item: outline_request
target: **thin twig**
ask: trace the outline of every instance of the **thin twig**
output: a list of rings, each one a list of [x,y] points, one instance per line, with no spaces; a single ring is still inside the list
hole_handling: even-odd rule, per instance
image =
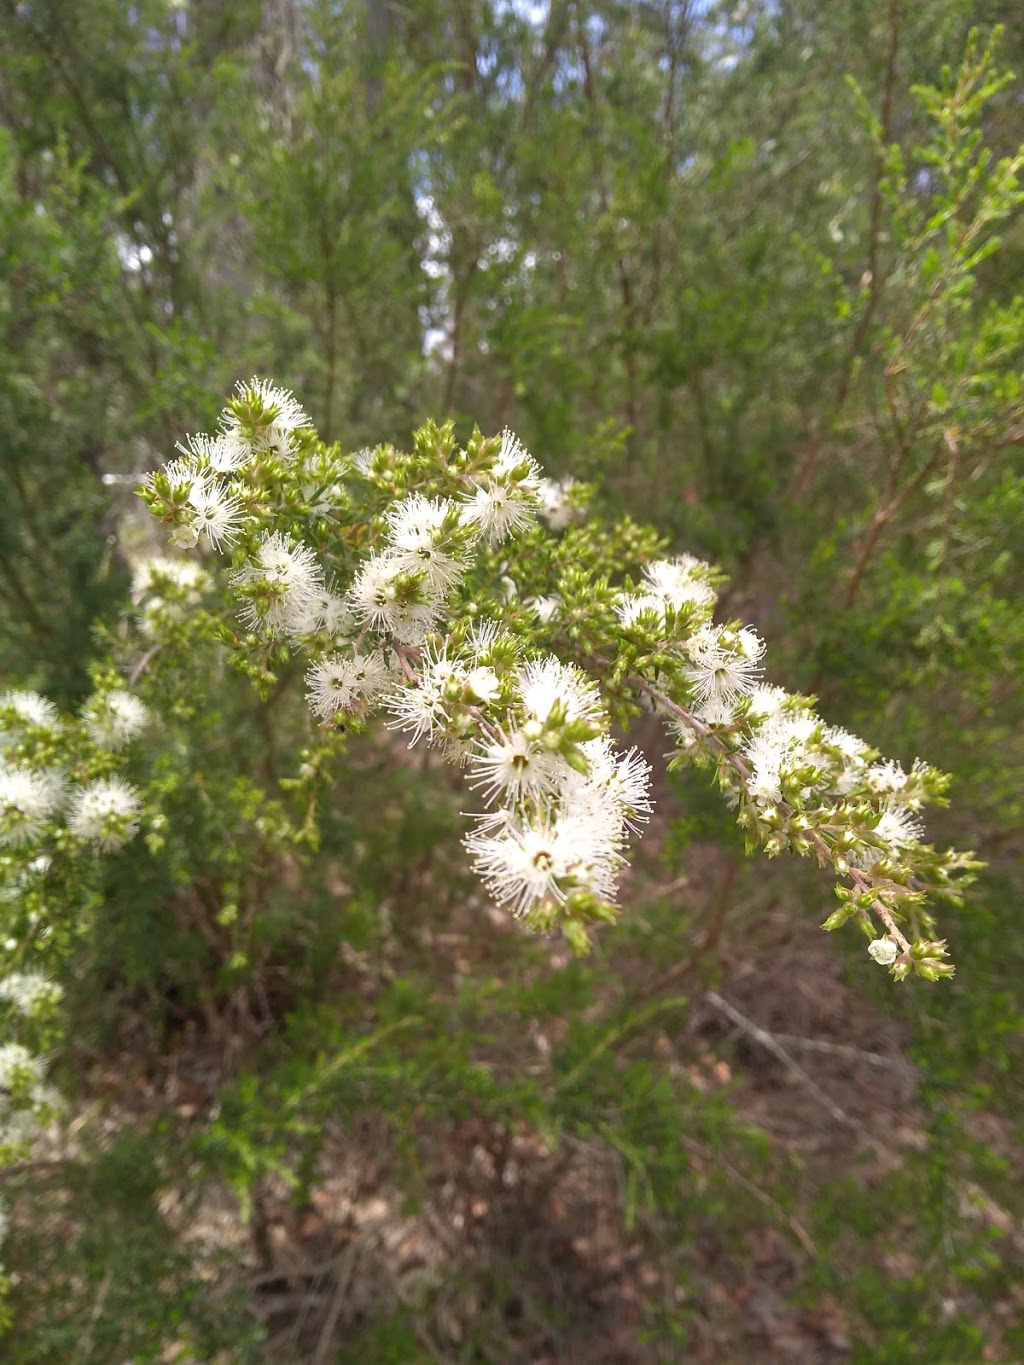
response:
[[[814,1039],[786,1033],[774,1032],[773,1037],[781,1043],[807,1050],[845,1058],[872,1066],[900,1071],[910,1076],[916,1076],[917,1072],[915,1067],[904,1059],[854,1047],[850,1045],[834,1043],[826,1040]]]
[[[729,1162],[718,1152],[710,1149],[684,1134],[679,1134],[677,1139],[687,1150],[721,1169],[774,1213],[777,1218],[786,1224],[811,1258],[817,1255],[815,1243],[807,1231],[793,1215],[787,1213],[777,1201]]]
[[[776,1036],[749,1019],[716,992],[706,992],[704,999],[733,1023],[738,1029],[773,1055],[800,1081],[836,1121],[859,1131],[866,1131],[862,1123],[852,1117],[827,1095],[808,1073],[779,1042]]]

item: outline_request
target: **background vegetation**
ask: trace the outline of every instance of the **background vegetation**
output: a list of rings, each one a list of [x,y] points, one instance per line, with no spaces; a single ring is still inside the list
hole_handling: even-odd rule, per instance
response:
[[[186,431],[209,429],[233,381],[254,371],[295,389],[325,437],[350,450],[409,435],[427,417],[516,430],[549,471],[594,480],[603,499],[729,572],[728,608],[767,636],[780,680],[909,765],[918,752],[957,778],[932,838],[975,848],[989,865],[949,933],[956,981],[896,988],[857,945],[821,936],[827,890],[806,866],[744,861],[728,814],[697,775],[660,779],[658,813],[617,925],[581,965],[558,944],[526,940],[480,904],[457,842],[459,791],[384,735],[362,735],[333,759],[334,786],[311,838],[290,766],[308,728],[298,676],[265,708],[202,631],[203,691],[167,712],[160,769],[167,832],[105,864],[66,960],[70,1028],[57,1071],[71,1107],[38,1154],[1,1175],[11,1210],[5,1360],[22,1361],[968,1362],[1024,1358],[1021,1289],[1021,860],[1024,240],[1014,159],[1024,136],[1024,89],[998,72],[1024,66],[1024,17],[1002,1],[422,0],[93,0],[0,2],[0,680],[77,705],[98,660],[123,657],[132,564],[159,547],[132,500],[132,475],[165,459]]]

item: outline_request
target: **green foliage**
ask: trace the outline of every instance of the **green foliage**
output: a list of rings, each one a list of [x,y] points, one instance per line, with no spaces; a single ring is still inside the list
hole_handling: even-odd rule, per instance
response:
[[[620,1328],[637,1360],[779,1357],[785,1346],[749,1336],[748,1235],[770,1222],[800,1265],[771,1303],[783,1323],[837,1304],[853,1360],[1018,1360],[1024,1345],[1004,1311],[1021,1266],[1006,1222],[1019,1215],[1021,952],[1012,914],[1021,897],[1021,586],[1024,333],[1020,82],[1024,36],[1018,6],[926,0],[891,5],[562,3],[280,4],[22,0],[0,10],[0,687],[35,687],[60,705],[64,736],[52,754],[74,786],[122,772],[145,796],[139,838],[101,858],[60,825],[41,869],[5,847],[0,954],[32,1007],[0,999],[0,1041],[44,1060],[64,1106],[23,1075],[0,1101],[0,1137],[18,1111],[57,1116],[31,1167],[7,1169],[1,1354],[16,1361],[312,1359],[339,1280],[259,1281],[320,1254],[308,1244],[265,1266],[267,1205],[303,1219],[339,1169],[371,1152],[410,1208],[444,1220],[482,1200],[490,1212],[450,1239],[439,1275],[368,1303],[351,1290],[328,1349],[350,1360],[600,1358]],[[321,435],[348,452],[375,441],[379,487],[320,516],[328,481],[292,492],[287,528],[335,545],[338,519],[367,528],[330,566],[342,586],[425,457],[439,479],[449,455],[508,423],[594,513],[556,540],[537,531],[481,560],[483,576],[517,584],[501,615],[511,635],[583,662],[608,645],[612,595],[646,563],[684,547],[723,564],[722,616],[752,620],[772,643],[771,671],[906,765],[919,753],[956,775],[948,809],[930,809],[928,840],[976,848],[989,865],[962,909],[940,915],[961,974],[940,988],[897,993],[834,934],[810,967],[796,925],[847,920],[802,867],[739,863],[743,833],[702,766],[670,775],[622,916],[580,964],[488,917],[458,844],[466,798],[457,781],[353,719],[311,738],[299,665],[224,619],[219,586],[138,581],[159,542],[130,503],[131,476],[170,457],[185,425],[210,428],[222,393],[255,369],[307,395]],[[864,1011],[919,1071],[898,1115],[881,1099],[859,1161],[829,1132],[791,1134],[755,1086],[771,1056],[756,1040],[708,1030],[709,983],[785,1037],[835,991],[859,1006],[842,1041],[860,1046]],[[642,1247],[656,1280],[633,1278],[630,1309],[605,1313],[605,1284],[551,1221],[561,1161],[595,1168],[622,1249]],[[81,703],[128,685],[151,709],[146,741],[114,754],[89,740]],[[607,662],[607,702],[617,725],[635,721],[629,671],[670,662],[628,638]],[[516,1143],[543,1143],[508,1187],[473,1163]],[[202,1240],[207,1196],[239,1236],[217,1248]],[[283,1329],[263,1310],[281,1287],[307,1303]],[[545,631],[526,602],[552,594],[563,604]],[[199,1074],[201,1101],[179,1104],[178,1079]],[[42,970],[64,997],[37,995]]]

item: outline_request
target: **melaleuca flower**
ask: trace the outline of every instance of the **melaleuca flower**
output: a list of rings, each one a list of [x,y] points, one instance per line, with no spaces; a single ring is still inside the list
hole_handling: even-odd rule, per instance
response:
[[[308,416],[290,391],[275,386],[266,380],[255,378],[247,382],[239,382],[236,387],[237,396],[232,407],[226,410],[222,418],[227,435],[243,443],[251,443],[256,450],[266,450],[283,459],[290,459],[295,455],[294,433],[311,425]]]
[[[215,473],[230,473],[251,461],[253,457],[252,448],[234,433],[222,432],[212,436],[203,434],[187,436],[185,444],[178,443],[177,448],[186,457],[196,461],[201,466],[206,465]]]
[[[240,618],[250,628],[273,635],[284,633],[305,619],[311,601],[324,591],[320,570],[313,552],[307,547],[292,541],[280,533],[265,534],[251,563],[233,575],[231,581],[237,592],[246,599]]]
[[[751,797],[761,803],[776,803],[782,799],[781,783],[783,765],[789,754],[788,746],[778,732],[768,729],[752,736],[744,748],[744,757],[752,770],[746,784]]]
[[[321,660],[311,667],[306,675],[308,702],[314,713],[326,719],[337,711],[353,711],[362,701],[376,698],[393,679],[382,651],[374,650],[366,654],[354,653],[350,656],[336,655]]]
[[[474,620],[466,647],[473,655],[477,663],[492,664],[500,653],[507,652],[511,654],[518,653],[521,646],[517,639],[497,622],[491,619]]]
[[[149,709],[137,698],[126,691],[116,689],[93,698],[87,703],[84,711],[87,733],[97,747],[116,752],[123,748],[142,733],[149,722]]]
[[[0,730],[5,729],[4,712],[8,713],[12,718],[23,725],[53,731],[59,728],[60,723],[57,709],[51,701],[37,692],[26,690],[9,690],[0,694]]]
[[[412,645],[421,643],[440,613],[442,600],[427,589],[420,576],[410,575],[392,551],[381,554],[372,554],[364,561],[347,593],[346,600],[359,622],[385,633],[393,634],[400,643]]]
[[[877,939],[869,943],[867,951],[874,961],[884,966],[891,966],[896,960],[899,955],[899,947],[892,939],[886,937]]]
[[[711,727],[726,728],[735,724],[738,718],[736,703],[740,698],[726,695],[716,695],[703,702],[698,702],[695,708],[695,715],[706,725]]]
[[[59,1097],[54,1089],[45,1083],[46,1063],[19,1043],[0,1044],[0,1155],[0,1159],[5,1163],[27,1151],[41,1123],[50,1121],[60,1107]]]
[[[561,599],[556,596],[536,596],[524,600],[523,605],[528,608],[541,624],[548,624],[558,618],[562,605]]]
[[[760,803],[776,803],[782,799],[781,783],[797,768],[815,760],[807,748],[808,743],[816,732],[820,723],[813,713],[805,711],[790,713],[778,711],[768,717],[746,742],[742,752],[752,771],[746,783],[749,794]]]
[[[164,596],[169,593],[181,598],[189,605],[197,605],[203,592],[209,589],[212,580],[206,570],[194,560],[156,557],[138,563],[133,573],[132,586],[132,599],[138,602],[151,595]]]
[[[387,698],[386,705],[393,718],[387,723],[393,728],[412,733],[410,748],[425,735],[431,738],[451,724],[455,709],[463,700],[467,671],[464,665],[448,657],[446,644],[437,649],[426,649],[416,684],[409,684]]]
[[[656,561],[644,566],[642,593],[676,609],[689,605],[702,606],[714,603],[716,595],[708,580],[711,570],[709,565],[689,555],[682,555],[670,560]]]
[[[827,726],[824,731],[822,742],[836,749],[847,760],[861,759],[870,750],[866,742],[841,727],[833,726]]]
[[[710,566],[691,556],[683,555],[671,560],[654,561],[643,567],[643,580],[637,593],[621,595],[615,605],[616,614],[625,626],[635,624],[642,615],[652,613],[662,618],[669,607],[677,611],[687,608],[700,612],[700,619],[709,614],[705,609],[713,605],[717,595],[709,582]]]
[[[788,698],[789,694],[781,687],[766,684],[757,684],[749,694],[749,702],[747,714],[751,720],[768,718],[777,714],[782,710]]]
[[[515,917],[521,918],[546,900],[562,904],[570,893],[577,890],[591,893],[607,903],[614,899],[616,874],[622,860],[616,848],[607,841],[602,831],[589,827],[585,819],[564,816],[553,821],[526,824],[508,823],[471,834],[464,839],[477,871],[499,905],[507,905]]]
[[[558,793],[569,769],[563,759],[516,729],[510,729],[508,733],[502,732],[499,738],[483,742],[479,750],[472,753],[470,785],[482,789],[487,801],[501,800],[513,805],[525,795],[538,799]]]
[[[567,720],[584,720],[597,721],[603,719],[604,709],[597,686],[587,675],[572,665],[564,664],[552,656],[526,662],[518,671],[519,689],[525,711],[535,720],[543,724],[547,721],[556,703],[560,705]]]
[[[305,601],[296,604],[290,615],[287,629],[290,636],[297,639],[303,636],[324,633],[333,639],[345,638],[354,634],[357,628],[354,615],[345,601],[325,588],[313,590]]]
[[[191,529],[215,549],[220,550],[222,544],[232,544],[237,538],[242,518],[241,504],[226,489],[219,481],[212,477],[193,482],[189,497],[191,511]]]
[[[706,703],[715,698],[728,698],[747,694],[752,691],[760,674],[758,646],[760,642],[754,631],[740,631],[730,638],[724,627],[706,624],[696,630],[684,646],[692,664],[685,672],[697,701]]]
[[[28,1093],[42,1082],[45,1076],[45,1062],[21,1044],[13,1043],[0,1044],[0,1094],[20,1096]]]
[[[456,512],[455,504],[449,499],[432,499],[416,494],[401,500],[387,515],[394,562],[405,572],[422,572],[429,589],[442,595],[447,594],[464,572],[463,566],[455,556],[444,548],[444,525],[453,523]]]
[[[647,822],[652,809],[649,793],[651,766],[637,749],[631,749],[624,754],[617,753],[611,740],[604,735],[581,744],[580,748],[589,765],[588,773],[583,774],[570,769],[562,785],[562,798],[566,810],[592,820],[608,829],[613,840],[621,838],[623,828],[638,834],[640,825]]]
[[[51,818],[61,803],[63,788],[59,775],[52,772],[42,772],[0,764],[0,847],[20,847],[34,842],[44,834]]]
[[[539,468],[533,458],[514,434],[507,427],[503,432],[500,450],[489,470],[474,478],[475,488],[463,505],[462,514],[466,523],[479,529],[480,533],[492,545],[498,544],[510,534],[524,530],[535,522],[538,504]]]
[[[855,866],[870,867],[881,858],[889,856],[898,856],[914,845],[920,843],[925,832],[923,822],[919,820],[907,806],[890,800],[883,805],[878,821],[872,832],[872,837],[882,845],[881,849],[869,844],[851,855],[849,861]]]
[[[0,1002],[7,1002],[12,1009],[30,1018],[39,1012],[40,1006],[51,1007],[57,1005],[63,997],[63,988],[40,972],[13,972],[0,979]]]
[[[574,522],[582,520],[586,511],[573,502],[573,494],[579,486],[574,478],[566,477],[558,481],[540,477],[537,484],[540,515],[552,530],[561,530]]]
[[[142,802],[136,790],[123,780],[117,777],[94,782],[83,788],[76,796],[68,812],[67,825],[72,834],[106,852],[111,852],[120,848],[137,833]]]
[[[511,534],[524,530],[533,522],[535,514],[534,504],[529,492],[516,485],[485,484],[478,487],[472,496],[464,503],[463,515],[465,522],[478,528],[481,534],[492,545],[497,545]]]
[[[470,670],[465,679],[465,689],[473,701],[489,704],[494,703],[500,694],[501,686],[499,678],[493,669],[484,665],[480,665]]]
[[[864,781],[869,790],[878,795],[884,795],[901,791],[907,782],[907,775],[897,760],[888,760],[872,765],[865,775]]]

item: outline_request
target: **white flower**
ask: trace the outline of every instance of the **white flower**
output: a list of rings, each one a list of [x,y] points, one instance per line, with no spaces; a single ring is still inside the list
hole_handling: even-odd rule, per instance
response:
[[[558,481],[541,477],[538,481],[539,512],[552,530],[561,530],[573,522],[581,520],[585,514],[583,509],[573,504],[571,495],[578,486],[574,478],[566,477]]]
[[[518,919],[536,907],[548,900],[563,903],[573,890],[588,891],[608,902],[614,898],[616,874],[623,861],[614,846],[583,819],[566,816],[552,822],[518,825],[511,823],[468,835],[464,841],[474,860],[474,866],[498,904],[507,905]]]
[[[699,702],[694,709],[695,715],[707,725],[713,727],[725,727],[733,725],[737,721],[736,697],[727,695],[716,695],[703,702]]]
[[[893,964],[899,955],[898,945],[888,937],[876,939],[869,943],[867,951],[874,961],[884,966],[889,966]]]
[[[33,842],[43,834],[52,815],[61,802],[62,784],[57,774],[0,766],[0,847],[20,847]]]
[[[308,597],[296,603],[289,615],[287,631],[293,637],[316,634],[322,631],[333,639],[348,637],[355,633],[356,623],[352,612],[346,602],[325,588],[315,588]]]
[[[510,534],[523,530],[535,521],[538,506],[539,468],[533,458],[514,434],[507,427],[502,434],[502,444],[491,468],[474,480],[475,488],[462,507],[463,520],[469,525],[476,526],[492,545],[498,544]]]
[[[409,576],[392,550],[381,554],[373,553],[363,562],[347,593],[346,600],[358,620],[363,624],[394,635],[402,644],[420,644],[440,613],[441,604],[437,597],[425,591],[422,586],[416,590],[416,596],[403,590],[403,600],[399,600],[399,579]]]
[[[422,572],[430,589],[443,595],[447,593],[462,576],[463,567],[456,557],[442,548],[444,523],[454,520],[457,509],[450,499],[429,499],[416,493],[398,503],[387,515],[395,561],[405,572]]]
[[[208,589],[211,582],[209,574],[195,560],[154,557],[138,564],[134,569],[132,583],[132,598],[137,602],[152,594],[164,595],[169,591],[185,595],[191,604],[198,603],[200,594]]]
[[[507,486],[488,483],[477,488],[464,505],[463,518],[466,523],[478,527],[480,532],[493,547],[510,535],[525,530],[535,520],[535,502],[530,490],[514,484]]]
[[[291,458],[294,453],[292,437],[296,431],[310,426],[309,418],[291,392],[273,385],[267,380],[254,378],[247,382],[239,382],[236,386],[237,400],[249,410],[245,421],[229,410],[224,413],[223,420],[227,434],[242,442],[249,436],[257,448],[270,450],[281,458]]]
[[[871,765],[864,777],[865,783],[873,793],[883,795],[897,792],[903,789],[907,782],[907,776],[899,762],[891,759]]]
[[[193,485],[207,477],[208,471],[201,459],[191,453],[164,463],[163,472],[171,488],[171,501],[177,505],[188,501]],[[142,483],[153,487],[157,476],[153,474],[147,474]]]
[[[497,622],[491,619],[481,619],[473,622],[466,647],[474,656],[478,663],[487,664],[492,663],[499,652],[517,654],[520,648],[519,641]]]
[[[0,714],[4,711],[12,712],[22,723],[36,728],[53,730],[59,727],[59,715],[56,707],[51,701],[37,692],[25,690],[10,690],[0,694]],[[4,723],[0,719],[0,730]]]
[[[537,488],[540,472],[537,462],[526,449],[519,438],[507,427],[502,430],[502,440],[499,452],[490,471],[490,476],[496,480],[505,481],[513,478],[521,482],[528,482],[533,490]]]
[[[474,668],[468,673],[465,679],[465,687],[472,698],[479,702],[490,704],[494,702],[500,694],[501,686],[499,678],[492,668],[482,665]]]
[[[738,640],[738,648],[732,648],[726,640],[724,627],[707,624],[698,628],[687,642],[685,647],[693,665],[685,671],[697,700],[706,703],[715,698],[730,698],[752,692],[761,669],[755,658],[750,658],[746,651],[752,647],[750,639]],[[758,639],[752,631],[749,636]]]
[[[193,484],[189,496],[192,513],[191,528],[218,551],[223,543],[232,544],[237,538],[243,510],[238,500],[229,494],[224,486],[215,478],[197,479]]]
[[[96,846],[103,851],[111,852],[120,848],[137,833],[142,802],[138,792],[124,780],[115,777],[90,783],[77,794],[68,815],[68,829],[77,837]]]
[[[85,709],[86,728],[89,736],[98,747],[117,752],[140,735],[148,724],[150,718],[148,708],[137,698],[127,691],[116,689],[90,700]]]
[[[280,533],[264,534],[252,563],[232,576],[232,585],[247,599],[240,618],[252,629],[263,629],[272,635],[288,631],[294,624],[305,619],[311,601],[324,591],[320,570],[313,552],[306,546],[294,543]]]
[[[45,1064],[41,1058],[35,1055],[22,1045],[17,1043],[7,1043],[0,1046],[0,1092],[23,1091],[41,1083],[45,1075]]]
[[[779,714],[788,697],[788,693],[781,687],[764,684],[757,684],[749,694],[749,703],[748,716],[752,719],[764,719]]]
[[[842,728],[837,726],[827,726],[824,732],[822,742],[838,750],[844,758],[854,760],[859,759],[868,751],[869,747],[866,742]]]
[[[869,845],[849,858],[855,866],[869,867],[888,854],[898,854],[922,840],[925,830],[923,822],[916,817],[909,807],[890,799],[883,804],[879,819],[872,832],[875,839],[882,843],[882,850]]]
[[[570,770],[563,785],[563,802],[568,813],[587,818],[606,830],[612,843],[621,839],[623,827],[639,834],[639,825],[646,822],[652,810],[649,789],[651,766],[635,747],[620,756],[608,736],[601,736],[581,744],[581,751],[590,765],[586,775]]]
[[[563,708],[566,719],[598,721],[604,714],[599,692],[593,681],[573,665],[564,664],[552,656],[526,662],[518,671],[519,688],[524,708],[531,717],[543,724],[557,703]]]
[[[183,550],[193,549],[198,543],[199,537],[199,531],[193,523],[183,523],[172,527],[169,536],[169,543],[176,548]]]
[[[559,616],[563,601],[557,596],[538,596],[525,599],[523,605],[533,613],[541,624],[548,624]]]
[[[766,650],[765,643],[751,627],[742,627],[737,633],[737,649],[744,659],[757,663],[763,656]]]
[[[470,785],[482,789],[486,800],[490,802],[499,798],[513,804],[525,795],[538,799],[558,793],[569,769],[563,759],[527,737],[520,731],[513,729],[496,740],[483,743],[479,751],[472,755]]]
[[[709,565],[689,555],[681,555],[672,560],[655,561],[645,566],[642,573],[646,581],[642,594],[654,598],[661,604],[678,609],[687,605],[707,605],[715,602],[716,593],[706,578],[711,571]]]
[[[17,1012],[30,1017],[35,1014],[40,1003],[44,1002],[48,1005],[57,1005],[63,996],[63,989],[40,972],[13,972],[0,979],[0,1000],[7,1001]]]
[[[386,705],[392,715],[391,728],[412,732],[411,747],[425,735],[431,738],[452,723],[453,713],[451,708],[461,702],[466,676],[465,666],[448,657],[446,643],[439,650],[427,649],[416,684],[406,686],[386,699]]]
[[[334,655],[321,660],[310,668],[306,677],[309,705],[315,714],[328,719],[336,711],[352,711],[362,700],[374,698],[391,682],[392,676],[382,652],[375,650],[363,655],[355,652],[352,656]]]
[[[203,434],[187,436],[185,446],[178,442],[177,447],[184,456],[209,465],[212,470],[219,473],[230,473],[252,460],[253,452],[248,443],[240,439],[236,432],[220,432],[212,436]]]

